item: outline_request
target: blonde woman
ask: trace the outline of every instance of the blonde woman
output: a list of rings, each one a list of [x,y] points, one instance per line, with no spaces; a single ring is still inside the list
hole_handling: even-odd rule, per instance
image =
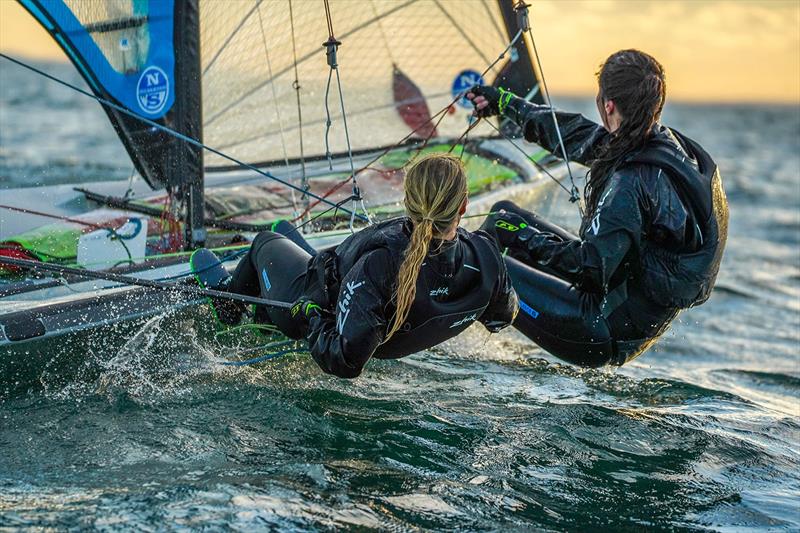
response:
[[[458,226],[467,206],[467,179],[460,159],[447,154],[437,154],[422,158],[408,170],[405,181],[405,216],[370,226],[352,235],[336,248],[312,255],[296,242],[300,235],[292,231],[291,239],[274,232],[263,232],[255,239],[247,257],[241,261],[232,278],[217,277],[221,282],[208,285],[234,292],[295,303],[291,310],[261,309],[256,316],[277,326],[287,337],[307,339],[312,356],[324,372],[345,378],[356,378],[370,358],[399,358],[433,346],[457,335],[475,321],[481,322],[489,331],[495,332],[511,324],[517,312],[517,300],[495,241],[482,232],[471,233]],[[229,324],[238,323],[244,309],[230,301],[216,300],[212,302],[219,319]]]

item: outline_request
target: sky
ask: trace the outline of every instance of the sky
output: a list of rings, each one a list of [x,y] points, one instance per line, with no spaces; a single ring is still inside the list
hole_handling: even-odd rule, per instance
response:
[[[533,30],[550,93],[556,95],[591,95],[596,91],[595,73],[602,61],[613,52],[625,48],[638,48],[656,57],[666,68],[669,99],[683,101],[726,102],[779,102],[800,104],[800,0],[529,0]],[[65,55],[49,36],[15,0],[0,0],[0,51],[29,58],[67,61]],[[442,0],[466,4],[469,0]]]

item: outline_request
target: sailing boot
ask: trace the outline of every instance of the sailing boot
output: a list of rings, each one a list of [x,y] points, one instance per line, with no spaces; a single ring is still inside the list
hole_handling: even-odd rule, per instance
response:
[[[200,287],[226,292],[230,292],[230,284],[233,278],[224,267],[218,257],[210,250],[202,248],[197,250],[191,255],[190,262],[191,269],[197,282]],[[218,297],[207,297],[215,319],[225,326],[234,326],[240,322],[245,311],[245,303],[234,300]]]

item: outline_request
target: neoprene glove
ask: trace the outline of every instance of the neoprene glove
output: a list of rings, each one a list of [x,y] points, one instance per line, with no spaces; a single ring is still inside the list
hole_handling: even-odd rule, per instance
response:
[[[488,104],[485,108],[478,110],[476,106],[476,116],[481,118],[490,117],[495,115],[502,114],[509,102],[515,95],[511,92],[503,89],[485,85],[479,85],[472,88],[468,91],[477,96],[482,96],[487,100]]]
[[[301,296],[299,299],[295,301],[290,309],[290,313],[293,320],[301,323],[303,327],[307,327],[310,321],[314,316],[321,317],[322,313],[322,308],[317,304],[311,300]]]
[[[539,232],[528,225],[524,218],[517,214],[502,210],[495,214],[495,223],[494,227],[499,243],[503,248],[514,247],[519,240],[527,241],[535,234]]]

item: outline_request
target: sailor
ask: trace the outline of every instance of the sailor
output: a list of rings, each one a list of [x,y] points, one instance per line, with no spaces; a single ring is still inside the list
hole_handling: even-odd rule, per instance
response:
[[[599,91],[596,100],[602,126],[576,113],[556,112],[568,159],[591,167],[584,193],[586,208],[577,236],[510,202],[497,203],[483,226],[507,251],[508,266],[522,309],[514,325],[537,344],[559,358],[581,366],[621,365],[640,355],[655,342],[682,309],[706,302],[714,286],[727,236],[728,206],[716,164],[698,143],[658,122],[665,102],[665,72],[660,62],[639,50],[622,50],[608,57],[598,73]],[[487,86],[477,86],[468,94],[479,117],[498,115],[519,125],[527,141],[535,142],[555,154],[562,154],[550,107],[530,103],[506,91]]]
[[[217,288],[248,295],[295,303],[290,310],[262,307],[255,312],[258,319],[275,325],[287,336],[294,339],[307,338],[312,357],[325,372],[344,378],[356,378],[371,357],[383,359],[399,358],[433,346],[460,333],[476,321],[493,333],[511,324],[517,312],[517,299],[496,241],[482,231],[471,233],[458,226],[467,206],[467,180],[461,160],[448,154],[437,154],[422,158],[408,169],[405,180],[405,216],[375,224],[352,235],[335,248],[315,254],[295,230],[284,231],[289,237],[268,230],[259,234],[231,277],[215,284]],[[218,318],[228,325],[239,323],[244,307],[230,300],[218,299],[211,301]]]

